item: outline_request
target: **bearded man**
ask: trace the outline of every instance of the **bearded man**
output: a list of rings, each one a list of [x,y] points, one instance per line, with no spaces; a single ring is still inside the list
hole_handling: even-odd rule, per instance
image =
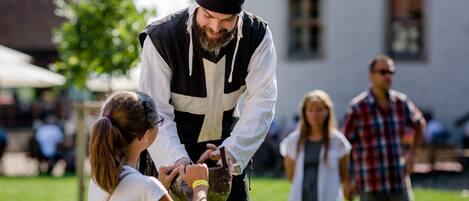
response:
[[[233,181],[229,200],[243,201],[249,199],[245,179],[245,170],[254,154],[263,141],[273,118],[277,92],[275,69],[276,63],[276,55],[271,33],[265,21],[242,10],[243,0],[196,0],[190,7],[170,15],[149,25],[139,37],[143,49],[139,90],[150,94],[155,101],[157,109],[165,120],[159,128],[159,133],[154,143],[148,150],[157,168],[169,165],[182,165],[194,162],[204,162],[213,166],[220,155],[219,147],[224,147],[232,164]],[[241,112],[237,109],[240,97],[244,98],[244,106]]]

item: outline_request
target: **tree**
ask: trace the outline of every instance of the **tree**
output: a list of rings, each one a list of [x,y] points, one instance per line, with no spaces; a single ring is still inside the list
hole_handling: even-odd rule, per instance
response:
[[[58,43],[59,61],[55,63],[55,67],[58,72],[63,74],[68,78],[67,85],[71,84],[83,89],[85,85],[86,81],[91,74],[107,74],[111,76],[122,75],[126,75],[129,70],[137,65],[139,56],[138,52],[139,48],[138,33],[143,30],[146,24],[145,18],[155,12],[146,10],[138,12],[132,0],[55,0],[58,9],[56,13],[68,19],[58,29],[54,30],[54,41]]]

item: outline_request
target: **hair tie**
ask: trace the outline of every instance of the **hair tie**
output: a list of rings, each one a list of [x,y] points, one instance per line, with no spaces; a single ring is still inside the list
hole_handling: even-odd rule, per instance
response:
[[[146,102],[142,97],[142,102],[143,100],[142,104],[144,109],[144,121],[147,122],[148,120],[148,116],[149,108],[147,104],[147,100]]]
[[[102,116],[109,119],[110,121],[111,119],[111,114],[110,113],[106,113]]]
[[[144,112],[143,110],[144,114],[144,122],[148,122],[148,113],[150,110],[148,106],[148,104],[146,100],[144,98],[140,93],[135,93],[137,94],[140,101],[141,101],[141,105],[143,106]]]

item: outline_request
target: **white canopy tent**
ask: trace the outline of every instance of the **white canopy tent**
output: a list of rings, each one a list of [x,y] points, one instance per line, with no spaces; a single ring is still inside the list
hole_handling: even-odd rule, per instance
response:
[[[137,86],[140,73],[140,67],[136,67],[138,68],[134,68],[129,71],[129,76],[118,76],[110,77],[109,75],[93,76],[87,81],[86,85],[89,90],[97,92],[102,92],[119,91],[124,90],[133,91],[137,90],[138,86]]]
[[[7,61],[0,61],[0,87],[5,88],[33,87],[44,87],[59,86],[65,84],[65,77],[61,75],[45,69],[26,63],[18,63]]]
[[[33,58],[28,55],[23,53],[12,49],[4,46],[0,45],[0,61],[6,61],[4,60],[14,61],[18,61],[27,63],[31,63],[32,59]]]
[[[59,86],[64,84],[66,80],[64,76],[61,75],[48,70],[28,63],[32,60],[30,56],[0,45],[0,87],[3,88],[35,87],[44,87]]]

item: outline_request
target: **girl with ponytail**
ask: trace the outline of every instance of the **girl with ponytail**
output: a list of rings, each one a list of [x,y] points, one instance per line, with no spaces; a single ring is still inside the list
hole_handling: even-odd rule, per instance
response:
[[[122,200],[131,201],[148,201],[153,200],[170,201],[172,200],[167,191],[175,177],[180,173],[183,180],[192,186],[194,194],[193,197],[197,200],[204,200],[207,194],[208,186],[205,185],[208,178],[208,167],[204,164],[190,165],[183,167],[168,166],[160,168],[159,173],[159,178],[150,177],[143,175],[136,170],[137,163],[141,152],[149,147],[156,138],[158,130],[158,125],[163,124],[163,120],[158,114],[155,106],[151,97],[144,93],[140,92],[117,92],[109,97],[104,104],[100,116],[92,126],[89,147],[89,155],[91,166],[91,177],[88,201],[105,201],[109,200],[116,201]]]

